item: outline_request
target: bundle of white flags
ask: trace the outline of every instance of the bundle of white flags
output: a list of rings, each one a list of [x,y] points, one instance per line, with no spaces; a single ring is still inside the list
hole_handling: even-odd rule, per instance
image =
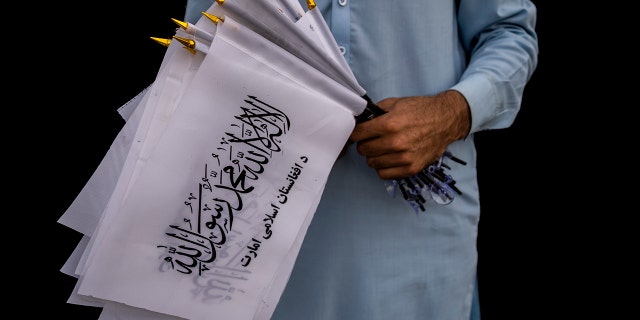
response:
[[[194,40],[193,50],[185,50],[183,43],[171,40],[154,84],[122,108],[128,120],[94,174],[59,222],[83,233],[85,237],[63,269],[79,278],[69,302],[102,307],[101,319],[269,319],[285,286],[307,227],[314,213],[330,170],[355,124],[354,116],[363,112],[368,102],[346,66],[317,9],[303,10],[297,1],[228,0],[215,3],[206,12],[222,19],[216,23],[204,16],[186,30],[176,29],[176,37]]]
[[[94,174],[58,222],[86,235],[61,270],[79,280],[68,302],[103,308],[99,319],[269,319],[284,289],[308,226],[314,214],[331,168],[359,117],[366,115],[371,104],[348,67],[322,17],[311,1],[305,11],[296,0],[228,0],[215,2],[194,25],[176,29],[154,83],[119,110],[127,121]]]

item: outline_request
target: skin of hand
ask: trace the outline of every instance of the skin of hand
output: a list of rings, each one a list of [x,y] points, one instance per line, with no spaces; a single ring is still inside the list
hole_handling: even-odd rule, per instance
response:
[[[387,98],[378,102],[378,106],[388,112],[382,115],[356,125],[349,138],[347,144],[356,143],[358,153],[364,156],[368,165],[377,171],[378,176],[382,179],[399,179],[414,175],[441,157],[448,145],[457,140],[465,138],[469,133],[471,122],[471,115],[467,101],[462,94],[454,90],[448,90],[432,96],[414,96],[398,98]]]

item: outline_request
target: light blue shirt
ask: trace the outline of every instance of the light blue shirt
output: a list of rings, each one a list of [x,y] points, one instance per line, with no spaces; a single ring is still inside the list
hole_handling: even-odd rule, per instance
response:
[[[389,97],[432,95],[448,89],[459,90],[469,102],[472,118],[471,133],[466,139],[451,144],[448,150],[467,164],[448,162],[457,187],[463,193],[447,206],[428,201],[425,212],[417,214],[401,197],[393,198],[385,189],[384,183],[352,147],[334,165],[319,205],[305,238],[289,281],[272,319],[367,320],[406,320],[410,319],[465,320],[470,317],[477,262],[476,244],[480,207],[473,133],[483,130],[505,128],[511,125],[519,111],[524,87],[537,66],[536,7],[528,0],[461,0],[457,15],[455,0],[319,0],[315,3],[322,12],[358,81],[374,101]],[[185,20],[191,21],[211,5],[211,1],[189,0]]]

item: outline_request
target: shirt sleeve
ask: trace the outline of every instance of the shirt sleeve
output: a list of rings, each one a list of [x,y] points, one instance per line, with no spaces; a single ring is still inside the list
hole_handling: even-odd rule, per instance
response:
[[[538,64],[538,41],[535,29],[537,11],[535,5],[529,1],[471,0],[461,0],[458,12],[458,27],[466,52],[469,52],[468,67],[463,73],[459,82],[451,88],[464,94],[470,106],[472,121],[470,133],[484,130],[505,128],[511,125],[520,109],[524,88]]]

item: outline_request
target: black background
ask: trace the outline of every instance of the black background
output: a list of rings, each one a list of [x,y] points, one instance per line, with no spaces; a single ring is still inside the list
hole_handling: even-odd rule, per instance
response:
[[[186,0],[159,0],[146,3],[111,1],[85,7],[78,4],[49,3],[43,8],[24,9],[21,16],[35,31],[28,32],[26,47],[37,44],[40,51],[24,51],[25,45],[13,43],[6,52],[35,61],[30,68],[8,64],[19,76],[11,79],[19,93],[19,109],[27,114],[13,118],[21,128],[7,139],[7,147],[13,156],[5,158],[26,166],[27,177],[20,178],[13,199],[19,199],[22,224],[38,220],[38,245],[26,250],[28,275],[13,269],[35,283],[16,287],[12,298],[25,299],[34,306],[20,309],[24,317],[40,315],[42,311],[63,319],[97,319],[101,309],[65,303],[77,280],[59,271],[81,238],[80,234],[56,222],[91,176],[124,122],[115,110],[153,82],[166,48],[150,40],[150,36],[171,38],[176,26],[169,18],[183,19]],[[591,115],[588,99],[576,100],[576,82],[585,81],[578,90],[589,92],[591,85],[588,75],[581,75],[586,57],[575,58],[582,38],[571,36],[588,16],[558,7],[544,1],[534,1],[538,8],[539,66],[525,90],[521,112],[511,128],[479,133],[476,137],[482,208],[478,245],[481,311],[483,320],[506,319],[573,318],[579,310],[598,307],[578,298],[588,291],[582,282],[584,267],[576,268],[574,261],[584,254],[585,238],[568,236],[579,227],[585,208],[572,204],[568,209],[565,203],[585,199],[593,210],[599,203],[588,185],[592,179],[585,179],[577,155],[586,144],[577,142],[584,132],[577,128]],[[597,65],[588,69],[597,73]]]

